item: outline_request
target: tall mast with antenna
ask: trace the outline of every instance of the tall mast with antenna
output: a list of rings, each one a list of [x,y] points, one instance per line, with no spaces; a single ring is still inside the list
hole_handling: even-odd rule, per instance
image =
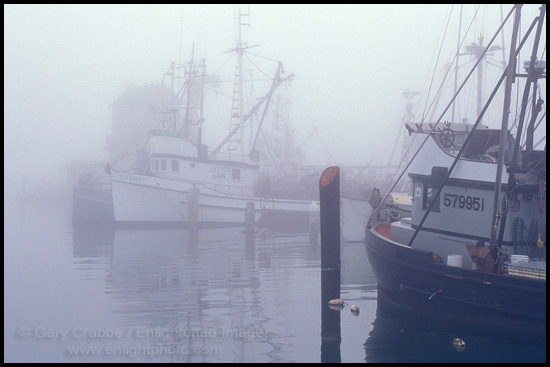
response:
[[[241,155],[245,155],[244,146],[245,139],[244,134],[244,123],[245,121],[243,97],[244,99],[243,82],[243,56],[246,45],[242,39],[242,27],[250,25],[249,19],[250,13],[241,13],[241,7],[239,6],[237,14],[235,18],[236,22],[236,30],[235,51],[237,54],[237,62],[234,89],[233,91],[232,112],[231,118],[230,131],[233,131],[235,127],[239,126],[239,135],[235,134],[230,140],[228,146],[229,153],[238,150]]]
[[[483,46],[483,35],[480,35],[479,40],[479,44],[473,42],[470,46],[466,46],[466,54],[473,55],[477,59],[488,56],[493,56],[489,52],[500,50],[503,48],[499,46],[491,46],[487,52],[485,52],[485,46]],[[479,62],[478,66],[477,99],[477,105],[476,116],[479,116],[483,107],[483,77],[484,73],[483,62]]]
[[[410,91],[408,88],[403,94],[407,101],[404,115],[401,121],[397,136],[389,159],[387,165],[391,167],[393,160],[398,143],[399,139],[403,136],[402,146],[402,150],[400,158],[400,163],[407,160],[406,153],[408,149],[408,138],[403,133],[403,129],[405,124],[414,122],[414,116],[412,99],[417,95],[421,94],[416,91]]]
[[[458,59],[461,40],[462,17],[463,11],[463,4],[461,4],[460,11],[459,27],[458,31],[457,50],[456,64],[455,68],[454,83],[453,95],[456,94],[458,83],[458,72],[459,66]],[[452,106],[451,121],[454,122],[455,120],[455,107],[456,101],[454,101]]]

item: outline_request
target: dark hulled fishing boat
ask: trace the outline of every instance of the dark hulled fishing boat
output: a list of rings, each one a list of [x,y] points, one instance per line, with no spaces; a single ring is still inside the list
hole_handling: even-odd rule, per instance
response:
[[[369,260],[377,279],[379,291],[391,306],[418,314],[430,315],[458,325],[467,323],[476,326],[481,333],[546,338],[546,150],[533,147],[533,136],[536,117],[534,112],[526,129],[526,143],[523,148],[520,141],[529,93],[539,77],[545,77],[545,62],[537,60],[537,49],[545,13],[545,4],[540,9],[540,14],[517,46],[515,40],[518,36],[521,5],[515,5],[506,19],[515,18],[508,66],[474,124],[449,122],[428,124],[408,124],[414,155],[406,168],[413,183],[413,197],[410,218],[393,219],[384,206],[385,198],[380,200],[365,228],[365,244]],[[527,78],[523,103],[515,137],[507,129],[512,84],[519,75],[514,70],[519,51],[536,24],[536,34],[531,60],[526,64]],[[504,81],[505,87],[505,100],[501,129],[491,129],[479,123],[498,88]],[[491,46],[491,42],[485,47],[485,53]]]

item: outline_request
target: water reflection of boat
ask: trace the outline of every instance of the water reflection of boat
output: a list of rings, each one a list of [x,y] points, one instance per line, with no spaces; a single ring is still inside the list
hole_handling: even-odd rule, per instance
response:
[[[163,230],[125,230],[117,229],[94,238],[93,230],[76,230],[73,245],[74,263],[85,279],[100,277],[104,295],[110,300],[117,326],[135,335],[136,328],[153,333],[151,337],[126,340],[130,344],[135,342],[152,347],[207,348],[221,355],[203,355],[189,354],[165,357],[185,361],[227,361],[240,362],[284,360],[289,353],[303,353],[303,348],[294,347],[300,340],[297,335],[302,328],[295,328],[305,319],[303,314],[288,313],[288,309],[301,309],[305,297],[309,305],[319,295],[314,292],[302,292],[300,288],[317,281],[319,258],[318,246],[312,246],[305,235],[272,236],[268,234],[248,233],[237,227],[190,230],[185,229]],[[296,271],[301,273],[300,282],[296,282]],[[271,351],[262,355],[258,350]]]
[[[89,223],[85,224],[77,224],[73,223],[72,231],[73,245],[73,257],[81,259],[87,259],[91,260],[99,258],[110,258],[113,253],[115,231],[112,225],[108,224],[104,225],[95,223],[95,225]]]
[[[409,363],[413,362],[434,363],[528,363],[546,362],[546,346],[545,339],[508,339],[484,335],[479,329],[465,327],[459,323],[455,325],[450,325],[447,319],[417,314],[413,317],[402,309],[390,307],[384,296],[379,293],[377,307],[376,317],[373,323],[373,328],[364,344],[366,357],[365,361],[369,363]]]

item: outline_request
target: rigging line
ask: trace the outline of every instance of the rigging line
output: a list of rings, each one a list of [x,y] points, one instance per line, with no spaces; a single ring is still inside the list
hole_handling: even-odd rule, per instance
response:
[[[133,149],[141,143],[147,138],[147,135],[142,135],[141,139],[139,140],[135,143],[124,153],[117,159],[112,163],[112,166],[114,166],[119,162],[125,157],[129,155],[129,151],[133,151]],[[143,149],[147,143],[147,142],[143,145]],[[141,133],[136,133],[136,135],[140,134]]]
[[[233,51],[234,52],[231,52],[230,56],[225,60],[226,61],[222,63],[220,67],[214,71],[211,75],[215,74],[226,64],[227,64],[228,61],[235,55],[236,55],[237,52]]]
[[[546,110],[541,117],[540,117],[538,122],[535,127],[534,130],[536,130],[542,121],[542,120],[546,115]],[[539,141],[537,145],[541,144],[546,138],[546,133]],[[521,146],[522,149],[525,149],[526,145],[526,141],[524,141]],[[536,146],[533,146],[533,150],[535,147]]]
[[[278,174],[277,178],[278,177],[282,177],[283,175],[282,169],[275,161],[275,157],[271,148],[269,144],[268,145],[268,140],[265,135],[265,133],[262,129],[260,132],[263,140],[264,141],[264,145],[271,159],[271,162],[273,162]],[[269,170],[266,169],[265,171],[268,178],[269,178]]]
[[[427,141],[432,135],[441,120],[454,101],[462,90],[464,86],[474,72],[484,56],[492,44],[498,34],[515,10],[515,7],[513,7],[493,37],[486,46],[480,58],[477,59],[476,63],[458,89],[437,121],[424,139],[412,158],[409,161],[397,181],[386,194],[372,213],[367,223],[369,224],[385,202],[387,198],[393,190],[401,178],[407,170]],[[487,103],[482,111],[483,115],[487,108],[494,95],[493,95]],[[481,120],[479,115],[472,130],[477,127],[477,126]],[[457,156],[460,156],[462,152],[465,148],[467,144],[463,144]],[[516,53],[517,56],[524,42],[522,42]],[[505,73],[497,85],[499,86],[504,79]],[[431,202],[430,207],[427,212],[429,213],[429,211],[435,202],[435,200]],[[440,186],[438,192],[435,197],[439,194],[443,186]],[[447,175],[451,175],[452,169],[450,169]],[[465,139],[468,141],[471,135],[470,135]],[[493,94],[496,94],[496,87]],[[408,243],[411,244],[414,238]],[[457,160],[455,158],[454,165]],[[424,220],[427,215],[425,213]],[[416,230],[415,233],[417,233],[419,229]],[[526,36],[531,32],[529,31]]]
[[[538,145],[542,144],[542,142],[546,140],[546,135],[544,135],[537,143],[533,145],[533,149],[536,149],[534,148],[538,147]]]
[[[275,60],[270,58],[268,58],[248,51],[246,52],[254,56],[266,59],[267,60],[278,63],[280,63],[280,61],[279,60]]]
[[[536,130],[542,121],[543,118],[546,117],[546,110],[545,110],[539,119],[539,120],[536,124],[534,128],[534,130]]]
[[[321,142],[322,145],[324,149],[326,154],[328,155],[331,160],[333,164],[336,164],[336,162],[335,160],[328,149],[328,148],[324,142],[319,134],[317,129],[316,128],[315,132]]]
[[[313,135],[315,131],[318,128],[314,127],[310,134],[306,137],[302,143],[302,144],[299,145],[298,150],[299,152],[300,150],[305,144]]]
[[[428,88],[428,92],[426,97],[426,101],[424,107],[424,112],[423,110],[421,121],[424,121],[425,114],[427,113],[427,106],[429,99],[430,92],[434,81],[437,68],[439,61],[439,57],[441,53],[443,46],[445,35],[447,31],[450,21],[453,9],[454,9],[454,5],[452,5],[449,14],[446,26],[444,31],[439,49],[438,55],[436,60],[435,63],[430,84]],[[432,54],[432,59],[431,64],[433,61],[434,56],[435,58],[435,50],[433,56]],[[432,103],[433,105],[433,100]]]
[[[366,218],[367,216],[370,212],[370,211],[368,208],[366,213],[361,212],[356,206],[356,204],[354,204],[354,200],[350,198],[349,202],[350,204],[350,205],[354,211],[356,213]]]
[[[306,116],[306,119],[310,124],[314,131],[313,130],[312,134],[315,133],[319,139],[325,151],[333,163],[336,164],[335,160],[334,159],[328,150],[325,143],[324,142],[319,134],[317,130],[317,127],[314,126],[311,119],[307,113],[307,112],[301,101],[301,100],[292,86],[291,84],[289,87],[292,92],[294,92],[295,97],[303,111]]]
[[[455,54],[451,62],[451,67],[458,58],[459,52],[467,37],[480,9],[481,5],[479,5],[476,10],[467,28]],[[422,113],[422,117],[421,122],[423,122],[426,114],[431,109],[435,102],[435,98],[431,103],[429,108],[426,108],[429,98],[429,91],[431,90],[434,80],[436,69],[434,66],[434,73],[432,76],[432,80],[430,84],[426,98],[426,104],[424,108],[424,112]],[[438,56],[438,60],[435,65],[437,66],[443,45],[444,36],[441,43],[440,50]],[[450,13],[445,31],[445,34],[449,25],[452,11],[452,8]],[[444,82],[448,75],[451,68],[449,67],[445,76],[442,83]]]
[[[268,80],[272,80],[274,79],[267,74],[252,61],[248,55],[248,53],[247,52],[243,52],[244,55],[250,62],[253,65],[263,74],[267,77],[270,79]]]

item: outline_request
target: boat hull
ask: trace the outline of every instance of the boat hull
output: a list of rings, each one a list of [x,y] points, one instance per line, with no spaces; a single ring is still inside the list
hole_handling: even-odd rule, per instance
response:
[[[111,191],[91,188],[79,187],[73,187],[72,212],[72,219],[74,224],[101,223],[101,224],[110,223],[114,223],[113,205]]]
[[[505,332],[509,336],[546,336],[546,282],[542,281],[488,273],[451,266],[434,261],[432,252],[415,249],[392,241],[372,229],[365,229],[365,244],[369,260],[378,282],[379,290],[384,293],[386,299],[393,305],[407,310],[412,314],[417,313],[426,314],[458,324],[464,323],[478,327],[480,332],[501,335]]]
[[[114,215],[118,227],[141,227],[145,226],[164,227],[180,227],[188,225],[190,221],[190,210],[193,200],[193,195],[197,194],[197,224],[202,227],[237,226],[242,226],[246,224],[247,208],[253,204],[254,210],[254,221],[259,228],[276,226],[280,230],[287,228],[292,231],[300,230],[307,231],[311,201],[299,200],[271,199],[229,194],[218,191],[211,185],[174,180],[142,175],[112,172],[111,176],[112,180]]]

